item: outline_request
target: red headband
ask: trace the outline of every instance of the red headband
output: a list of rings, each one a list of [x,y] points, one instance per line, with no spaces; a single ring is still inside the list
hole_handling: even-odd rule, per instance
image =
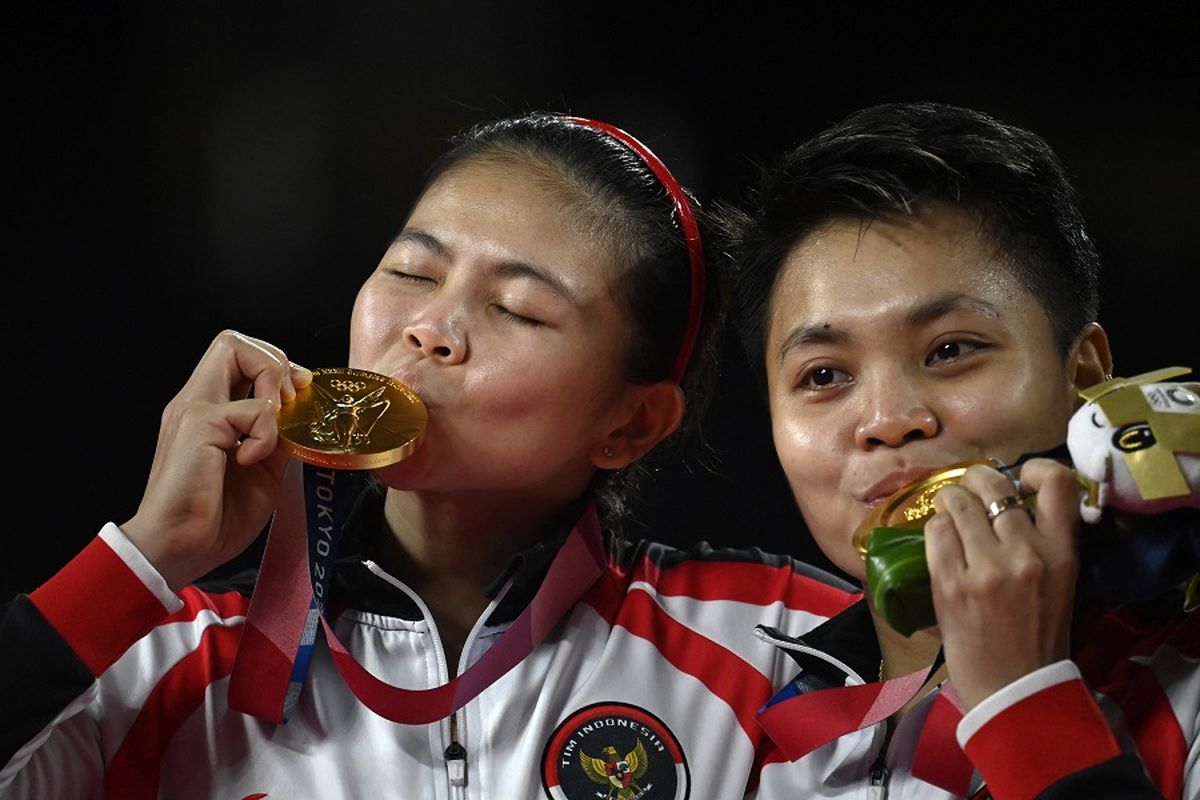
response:
[[[627,132],[610,124],[587,118],[572,116],[562,116],[564,120],[601,131],[623,143],[641,158],[660,181],[672,199],[688,250],[691,276],[691,292],[687,322],[671,374],[672,380],[681,381],[691,361],[698,336],[704,300],[705,280],[702,245],[698,226],[689,201],[682,187],[665,165],[651,150]]]

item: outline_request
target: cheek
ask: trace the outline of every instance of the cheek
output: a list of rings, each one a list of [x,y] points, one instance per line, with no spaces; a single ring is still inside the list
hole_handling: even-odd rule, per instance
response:
[[[850,541],[856,513],[847,509],[844,496],[840,491],[842,474],[848,462],[849,446],[838,438],[844,434],[845,420],[828,418],[806,419],[789,415],[787,407],[772,403],[772,429],[776,450],[793,495],[814,540],[823,553],[843,571],[861,581],[865,574],[862,560]]]
[[[1027,368],[1022,371],[1008,371],[1000,383],[992,382],[985,386],[965,386],[961,392],[944,394],[940,397],[938,412],[946,432],[971,445],[982,454],[1010,460],[1024,453],[1044,450],[1063,442],[1072,410],[1072,401],[1067,393],[1063,376]]]
[[[820,431],[791,419],[776,416],[773,420],[773,435],[776,451],[794,498],[805,517],[815,519],[827,505],[837,487],[841,460],[833,455],[839,451],[832,442],[822,438]]]
[[[798,473],[802,472],[805,465],[806,438],[803,431],[797,430],[790,420],[782,419],[773,413],[772,418],[772,435],[777,456],[789,482],[796,483],[801,477]]]
[[[773,439],[778,457],[790,481],[794,484],[804,484],[830,474],[836,466],[832,454],[840,452],[836,445],[837,433],[835,423],[830,420],[803,417],[795,414],[784,404],[772,404],[771,413]]]
[[[1003,414],[994,414],[996,420],[992,425],[992,438],[1008,450],[1007,456],[1012,459],[1024,452],[1045,450],[1066,441],[1067,427],[1072,413],[1073,403],[1066,391],[1049,376],[1028,381],[1025,385],[1013,387],[1013,397],[1018,397],[1021,401],[1008,405]]]
[[[368,282],[360,291],[356,299],[351,316],[349,352],[349,365],[356,368],[371,369],[377,358],[401,333],[403,326],[396,304],[389,301]]]
[[[526,439],[545,429],[560,437],[566,428],[586,425],[596,414],[597,408],[603,407],[610,393],[597,371],[580,370],[578,358],[568,358],[558,353],[547,353],[521,344],[484,348],[482,344],[476,351],[472,370],[467,372],[464,392],[476,414],[489,419],[498,435],[501,429]]]
[[[843,571],[860,581],[865,580],[865,565],[862,557],[853,546],[853,531],[860,517],[833,496],[832,490],[820,492],[820,487],[812,486],[807,487],[807,497],[802,497],[798,486],[793,483],[793,489],[810,535],[824,555]]]

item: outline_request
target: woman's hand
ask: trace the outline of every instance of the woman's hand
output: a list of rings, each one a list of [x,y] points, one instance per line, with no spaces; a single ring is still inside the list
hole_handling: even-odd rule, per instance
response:
[[[934,602],[948,669],[959,697],[968,709],[1013,681],[1041,667],[1068,657],[1074,592],[1078,568],[1077,539],[1079,528],[1078,492],[1072,470],[1051,460],[1035,459],[1021,467],[1019,491],[1007,477],[985,466],[971,466],[958,485],[944,488],[933,499],[938,512],[925,526],[926,551]],[[1026,496],[1037,494],[1036,512],[1032,514],[1025,507],[1011,507],[988,520],[988,505],[1005,497]]]
[[[292,401],[297,390],[312,381],[311,372],[290,362],[281,350],[267,343],[230,330],[217,335],[181,391],[164,409],[154,459],[144,496],[134,517],[120,527],[176,591],[242,552],[256,537],[274,509],[288,455],[276,447],[278,431],[276,415],[281,403]]]

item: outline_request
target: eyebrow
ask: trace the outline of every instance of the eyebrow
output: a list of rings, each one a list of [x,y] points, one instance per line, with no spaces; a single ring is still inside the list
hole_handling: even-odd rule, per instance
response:
[[[959,310],[969,311],[991,319],[998,319],[1001,315],[1001,309],[992,303],[977,297],[958,292],[946,292],[910,310],[905,317],[905,322],[911,326],[923,324]]]
[[[440,257],[449,259],[451,254],[448,247],[433,235],[423,230],[406,228],[399,233],[392,242],[393,245],[408,242],[412,242],[422,246]]]
[[[848,333],[832,327],[830,323],[809,323],[800,325],[793,329],[780,345],[778,353],[779,360],[783,361],[789,352],[800,347],[813,344],[836,344],[845,342],[850,338]]]
[[[505,261],[496,265],[492,270],[497,276],[507,279],[529,279],[544,285],[561,296],[574,306],[580,306],[580,300],[564,281],[557,275],[545,268],[524,261]],[[452,254],[449,248],[433,234],[420,229],[405,229],[393,239],[393,244],[412,242],[421,246],[446,260],[451,260]]]
[[[958,310],[964,310],[978,314],[990,319],[998,319],[1001,315],[1001,309],[988,301],[959,292],[949,292],[937,296],[911,309],[905,314],[904,321],[907,326],[914,327],[930,322]],[[842,344],[850,339],[849,333],[834,327],[829,322],[819,323],[804,323],[795,327],[779,346],[778,357],[781,362],[793,350],[806,345],[819,344]]]

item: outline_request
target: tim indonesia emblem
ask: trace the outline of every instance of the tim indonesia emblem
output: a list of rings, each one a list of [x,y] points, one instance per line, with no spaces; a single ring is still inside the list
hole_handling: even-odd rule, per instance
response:
[[[684,800],[689,797],[690,778],[685,757],[676,738],[661,720],[642,708],[622,703],[602,703],[586,707],[570,715],[558,727],[547,743],[543,758],[542,781],[547,795],[554,800]]]

